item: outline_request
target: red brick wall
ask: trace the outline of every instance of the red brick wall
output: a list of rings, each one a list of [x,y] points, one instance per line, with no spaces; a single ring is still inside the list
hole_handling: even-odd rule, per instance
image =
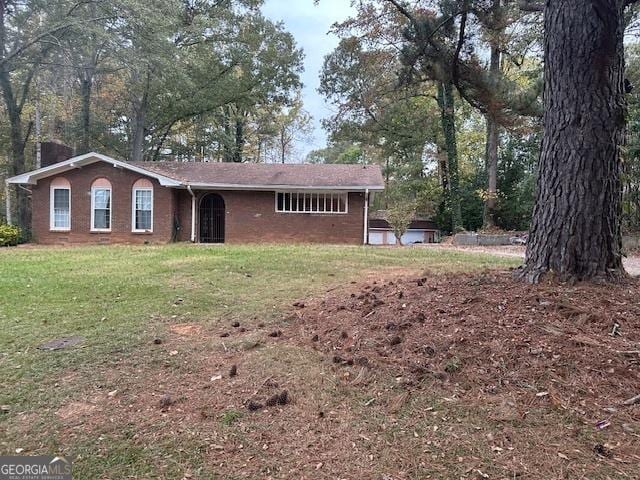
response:
[[[174,191],[160,186],[156,180],[149,178],[154,186],[154,204],[153,233],[132,233],[131,217],[132,213],[131,201],[133,184],[139,179],[144,177],[136,173],[99,162],[55,176],[40,180],[32,189],[33,203],[32,229],[35,242],[46,244],[59,243],[142,243],[146,241],[157,243],[169,242],[172,238],[173,222],[176,201]],[[71,231],[67,232],[50,231],[50,184],[52,180],[59,177],[67,178],[71,185]],[[111,182],[112,192],[112,213],[111,232],[103,232],[95,233],[90,231],[91,213],[91,185],[96,178],[106,178]]]
[[[227,191],[216,191],[225,201],[226,218],[225,229],[225,243],[317,243],[340,244],[363,244],[364,194],[355,192],[349,193],[348,214],[315,214],[275,213],[275,192]],[[206,192],[197,192],[198,202]],[[200,232],[197,227],[196,236]]]
[[[179,227],[178,234],[178,241],[191,241],[191,208],[192,198],[190,193],[186,190],[175,190],[175,195],[177,206],[176,210]]]

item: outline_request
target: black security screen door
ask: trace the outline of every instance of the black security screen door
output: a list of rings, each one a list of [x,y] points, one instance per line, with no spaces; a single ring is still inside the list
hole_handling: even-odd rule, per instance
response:
[[[214,194],[208,194],[202,198],[200,205],[200,242],[205,243],[224,243],[225,229],[225,208],[224,201],[220,195]]]

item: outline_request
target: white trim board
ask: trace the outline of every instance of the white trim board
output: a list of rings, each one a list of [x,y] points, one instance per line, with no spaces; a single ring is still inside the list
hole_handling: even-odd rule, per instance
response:
[[[115,167],[129,170],[148,177],[156,179],[162,186],[175,187],[180,187],[182,183],[165,176],[157,174],[148,170],[137,167],[130,164],[95,152],[91,152],[86,154],[74,157],[65,161],[12,177],[6,180],[9,184],[35,185],[40,179],[59,174],[98,162],[103,162],[111,164]]]
[[[190,183],[186,182],[184,186],[189,185],[192,189],[209,190],[246,190],[269,191],[281,191],[294,192],[298,191],[319,192],[341,191],[344,192],[364,192],[368,190],[372,192],[376,191],[383,192],[385,187],[381,186],[354,185],[352,186],[309,186],[285,184],[275,185],[228,184],[220,183]]]

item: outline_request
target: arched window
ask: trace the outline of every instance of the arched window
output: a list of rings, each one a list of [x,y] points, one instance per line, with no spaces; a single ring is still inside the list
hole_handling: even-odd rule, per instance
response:
[[[101,178],[93,182],[91,190],[91,231],[106,232],[111,231],[112,193],[111,183],[107,179]]]
[[[140,179],[134,183],[132,191],[132,232],[153,232],[153,184],[148,179]]]
[[[69,181],[61,176],[53,180],[50,185],[50,229],[57,231],[69,231],[71,227],[71,186]]]

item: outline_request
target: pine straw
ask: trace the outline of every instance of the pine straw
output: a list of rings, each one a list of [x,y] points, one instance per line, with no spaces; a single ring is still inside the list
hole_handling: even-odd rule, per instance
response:
[[[514,281],[509,272],[475,275],[433,276],[374,282],[359,286],[350,292],[328,296],[304,308],[299,326],[306,338],[319,337],[307,343],[344,364],[366,364],[368,369],[390,372],[411,395],[435,395],[453,402],[468,412],[476,412],[490,422],[517,425],[517,431],[501,448],[504,471],[546,473],[548,479],[557,475],[594,475],[605,461],[618,474],[630,478],[640,477],[640,405],[624,406],[624,401],[640,392],[640,283],[634,280],[622,285],[561,285],[550,283],[532,286]],[[519,453],[512,455],[504,448],[517,444]],[[559,418],[570,419],[567,425],[552,423]],[[518,456],[519,469],[507,458]],[[450,444],[453,449],[466,443],[453,440]],[[600,431],[597,425],[602,421],[610,423]],[[476,436],[475,441],[486,443],[486,439]]]

